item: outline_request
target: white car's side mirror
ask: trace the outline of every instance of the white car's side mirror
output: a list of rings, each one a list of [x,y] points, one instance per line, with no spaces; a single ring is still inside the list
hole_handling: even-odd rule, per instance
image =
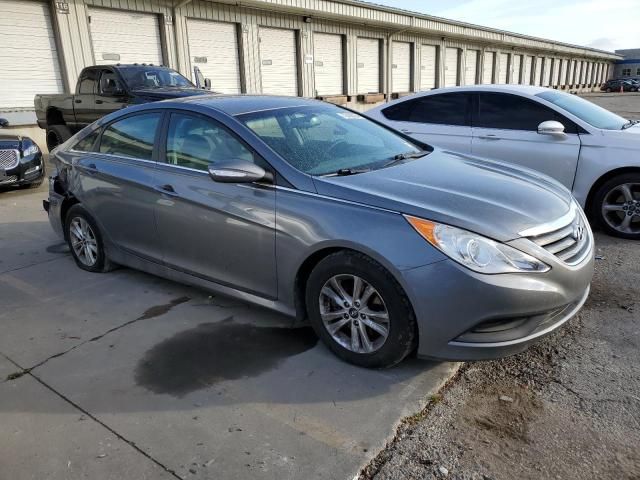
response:
[[[539,124],[538,129],[538,134],[557,136],[565,136],[565,129],[563,124],[557,121],[553,121],[545,121]]]

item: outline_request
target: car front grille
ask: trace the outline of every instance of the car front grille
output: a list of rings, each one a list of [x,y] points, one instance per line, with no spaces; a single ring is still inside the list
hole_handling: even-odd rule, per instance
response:
[[[19,152],[16,150],[0,150],[0,169],[9,169],[13,168],[18,165],[19,159]]]
[[[568,265],[574,265],[580,263],[589,252],[592,240],[592,236],[590,228],[583,216],[576,207],[574,218],[568,223],[559,228],[533,236],[526,237],[549,252],[553,254]]]

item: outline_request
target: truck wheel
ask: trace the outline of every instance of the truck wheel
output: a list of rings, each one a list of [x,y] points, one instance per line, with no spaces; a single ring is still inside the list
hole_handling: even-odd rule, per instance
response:
[[[72,135],[71,130],[65,125],[53,125],[48,127],[46,133],[46,141],[47,147],[49,151],[68,140]]]
[[[615,236],[628,239],[640,239],[640,173],[628,173],[614,177],[603,184],[596,192],[591,212],[601,228],[609,234]]]

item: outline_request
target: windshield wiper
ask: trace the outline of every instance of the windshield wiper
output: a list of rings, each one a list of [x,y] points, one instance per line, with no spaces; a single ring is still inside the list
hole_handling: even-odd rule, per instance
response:
[[[640,123],[640,120],[630,120],[620,128],[623,130],[630,128],[630,127],[639,123]]]
[[[371,170],[369,169],[360,169],[346,168],[342,168],[344,169],[340,169],[335,172],[328,173],[323,175],[324,176],[346,176],[359,174],[368,172]]]
[[[430,151],[426,150],[421,150],[417,152],[409,152],[401,153],[396,155],[387,163],[381,167],[384,168],[400,163],[406,160],[413,159],[421,158],[430,153]]]

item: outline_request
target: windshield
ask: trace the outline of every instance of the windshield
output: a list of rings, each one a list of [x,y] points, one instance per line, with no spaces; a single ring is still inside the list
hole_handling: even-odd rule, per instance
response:
[[[190,81],[176,71],[167,68],[153,67],[134,66],[132,67],[121,67],[120,72],[129,88],[133,90],[140,89],[168,87],[195,87]]]
[[[624,125],[628,123],[627,120],[589,101],[583,99],[575,95],[554,91],[548,91],[535,95],[541,98],[552,103],[574,115],[594,127],[607,130],[620,130]]]
[[[270,110],[241,115],[238,118],[259,137],[296,169],[311,175],[322,175],[369,170],[386,166],[404,154],[408,155],[421,153],[420,148],[385,128],[356,113],[328,105],[312,105]]]

